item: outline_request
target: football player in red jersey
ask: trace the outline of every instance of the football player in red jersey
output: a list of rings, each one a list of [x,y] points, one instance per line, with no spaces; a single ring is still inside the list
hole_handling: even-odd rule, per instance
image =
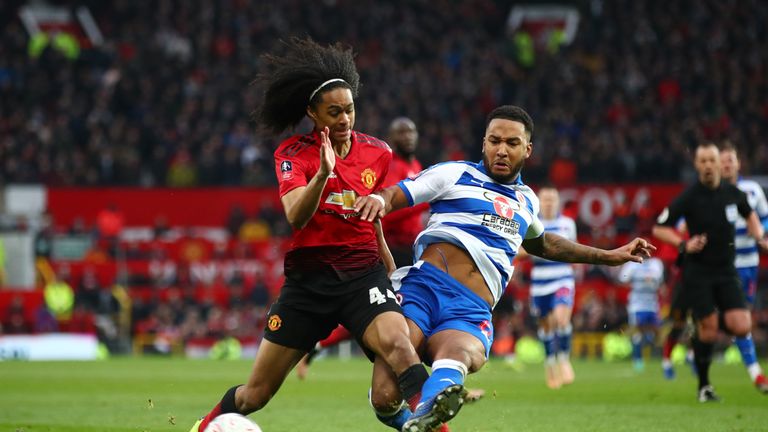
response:
[[[407,266],[413,264],[413,242],[424,227],[423,214],[429,208],[428,204],[424,204],[399,210],[387,215],[382,221],[386,240],[390,249],[397,267]],[[415,158],[415,153],[418,143],[418,131],[414,122],[406,117],[398,117],[391,122],[389,129],[389,142],[393,145],[394,153],[387,177],[384,182],[383,187],[394,185],[406,178],[412,178],[422,171],[422,164]]]
[[[349,329],[369,356],[382,366],[386,365],[396,374],[402,395],[415,405],[428,374],[410,342],[407,325],[392,290],[386,271],[394,266],[379,224],[361,219],[354,207],[355,199],[381,188],[392,158],[391,150],[385,142],[354,130],[355,110],[353,98],[357,95],[359,80],[351,51],[339,45],[322,46],[310,40],[294,38],[286,42],[283,56],[267,55],[263,58],[271,69],[257,79],[265,84],[263,103],[258,116],[261,123],[272,132],[278,133],[295,126],[306,116],[314,123],[311,133],[292,136],[281,143],[274,154],[280,194],[288,221],[294,229],[292,244],[285,257],[285,281],[279,297],[269,311],[265,333],[247,383],[230,388],[216,406],[191,428],[193,432],[202,432],[212,419],[223,413],[248,414],[264,407],[280,387],[288,373],[309,350],[340,324]],[[411,414],[404,404],[374,408],[393,421]]]
[[[408,117],[397,117],[390,123],[388,139],[393,148],[394,152],[388,173],[381,187],[387,187],[393,185],[406,178],[413,178],[422,170],[422,166],[415,156],[418,140],[418,133],[415,123]],[[396,267],[411,265],[413,261],[412,244],[424,226],[422,219],[423,212],[428,209],[428,205],[424,204],[394,212],[382,220],[383,227],[387,244],[393,256]],[[296,368],[296,372],[299,379],[305,379],[310,364],[314,357],[324,349],[338,344],[353,337],[344,327],[339,326],[329,337],[317,343],[315,347],[300,361]]]

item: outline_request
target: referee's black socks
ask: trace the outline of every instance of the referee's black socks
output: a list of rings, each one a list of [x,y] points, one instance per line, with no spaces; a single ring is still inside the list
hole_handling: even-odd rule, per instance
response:
[[[704,342],[700,340],[698,335],[696,335],[692,342],[694,354],[694,362],[699,381],[699,389],[710,384],[709,379],[709,369],[711,364],[714,347],[714,343]]]

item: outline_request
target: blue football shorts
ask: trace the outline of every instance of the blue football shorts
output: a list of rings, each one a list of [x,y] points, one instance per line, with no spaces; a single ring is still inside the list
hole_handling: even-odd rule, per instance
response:
[[[658,313],[653,311],[636,311],[628,314],[628,320],[630,326],[658,326],[660,322],[658,317]]]
[[[415,323],[427,338],[443,330],[457,330],[471,334],[483,343],[487,359],[493,340],[493,330],[491,308],[482,298],[450,276],[436,267],[424,261],[418,261],[411,267],[400,270],[407,270],[407,274],[394,286],[399,287],[397,293],[404,315]]]
[[[556,306],[561,305],[572,307],[574,303],[575,290],[573,286],[564,286],[559,288],[554,292],[540,296],[531,296],[530,304],[531,314],[535,317],[542,318],[548,316]]]

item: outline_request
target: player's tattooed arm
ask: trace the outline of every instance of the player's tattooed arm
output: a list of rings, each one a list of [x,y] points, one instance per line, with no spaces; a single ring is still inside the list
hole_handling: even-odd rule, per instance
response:
[[[530,254],[551,260],[564,262],[611,265],[619,265],[629,261],[641,262],[644,258],[649,257],[656,248],[643,239],[637,238],[619,248],[611,250],[605,250],[576,243],[556,234],[547,232],[536,238],[524,240],[522,245]]]

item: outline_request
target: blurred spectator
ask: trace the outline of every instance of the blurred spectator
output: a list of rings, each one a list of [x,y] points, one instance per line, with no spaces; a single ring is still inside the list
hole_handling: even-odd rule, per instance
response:
[[[84,270],[75,297],[75,302],[81,305],[91,312],[95,312],[101,309],[102,288],[99,283],[95,270],[92,266],[87,266]]]
[[[164,288],[169,286],[176,281],[177,273],[177,263],[169,258],[167,252],[163,249],[159,247],[156,247],[151,250],[151,256],[148,268],[148,272],[152,285],[157,288]]]
[[[247,218],[241,226],[238,233],[238,237],[241,241],[248,242],[268,240],[271,236],[270,226],[266,221],[260,218],[258,214],[256,214]]]
[[[279,237],[285,237],[291,235],[291,229],[284,214],[280,210],[276,209],[273,202],[267,200],[262,203],[259,212],[260,217],[269,225],[272,235]]]
[[[584,331],[588,332],[603,331],[603,326],[604,304],[598,295],[593,289],[589,289],[581,298],[580,307],[573,317],[574,331]]]
[[[170,230],[170,226],[169,226],[167,218],[163,215],[159,215],[154,219],[153,230],[153,238],[156,240],[163,238]]]
[[[623,193],[617,197],[614,209],[614,219],[613,223],[617,232],[617,234],[624,235],[634,232],[637,220],[637,216],[633,211],[630,203]]]
[[[619,302],[615,290],[610,289],[606,291],[606,293],[604,304],[603,315],[602,319],[603,323],[603,331],[607,331],[609,332],[618,330],[627,323],[627,316],[626,307]]]
[[[229,234],[231,238],[237,238],[239,234],[240,230],[242,226],[245,222],[247,217],[245,212],[241,205],[236,204],[231,207],[226,223],[226,227]]]
[[[259,278],[252,287],[250,293],[248,297],[249,302],[255,306],[261,308],[265,308],[269,303],[271,299],[269,289],[262,278]]]
[[[38,286],[43,285],[52,279],[53,270],[50,265],[50,261],[53,245],[53,222],[52,217],[47,211],[41,219],[41,226],[39,230],[34,236],[35,265],[37,273]]]
[[[56,318],[44,304],[42,304],[35,310],[34,317],[33,332],[37,334],[44,333],[57,332],[59,329],[59,324]]]
[[[8,305],[7,310],[3,311],[2,328],[3,333],[8,334],[27,334],[31,332],[32,328],[32,323],[30,323],[25,314],[23,297],[17,295],[13,297],[10,304]]]
[[[72,223],[67,232],[70,235],[87,235],[91,233],[83,218],[81,217],[75,217],[72,222]]]
[[[198,178],[197,168],[193,159],[188,149],[182,146],[172,158],[169,164],[167,178],[167,185],[171,187],[188,187],[197,186]]]
[[[64,279],[65,275],[57,276],[55,274],[53,279],[44,286],[44,299],[46,305],[59,322],[68,320],[71,316],[75,300],[74,291],[68,282]]]
[[[61,330],[72,333],[79,333],[96,335],[97,330],[93,313],[87,309],[84,305],[76,302],[73,309],[70,319],[60,323]]]

